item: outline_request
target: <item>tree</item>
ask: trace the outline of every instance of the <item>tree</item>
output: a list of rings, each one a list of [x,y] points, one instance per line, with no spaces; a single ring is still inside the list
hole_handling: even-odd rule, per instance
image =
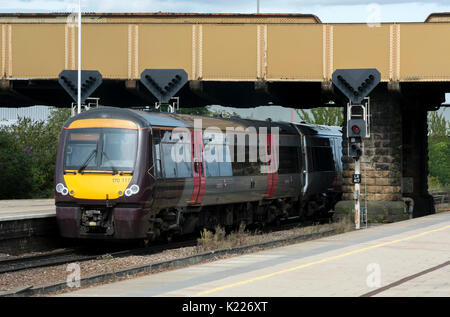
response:
[[[13,175],[8,176],[10,181],[24,182],[24,184],[32,184],[29,189],[26,185],[27,192],[17,196],[10,192],[9,198],[44,198],[51,197],[53,192],[53,179],[60,133],[63,125],[70,116],[70,109],[56,109],[51,114],[47,122],[41,121],[35,121],[25,118],[19,118],[16,124],[2,128],[3,142],[2,149],[7,148],[8,150],[2,153],[2,164],[6,165],[10,162],[14,162],[14,168],[4,166],[0,166],[3,171],[6,168],[14,171]]]
[[[428,139],[429,169],[430,178],[437,178],[442,186],[447,187],[450,185],[450,132],[450,122],[445,119],[443,112],[441,113],[435,111],[428,114],[428,126],[429,130]]]
[[[342,126],[344,118],[343,109],[339,107],[321,107],[319,108],[315,108],[310,110],[296,109],[296,111],[302,121],[312,124],[326,125],[333,126]]]
[[[438,111],[433,111],[428,114],[428,127],[429,137],[436,138],[444,138],[444,139],[448,137],[450,133],[450,121],[445,120],[444,114],[443,112],[439,113]]]
[[[182,114],[198,115],[205,116],[211,116],[213,113],[209,110],[209,106],[205,106],[207,107],[202,107],[184,108],[179,108],[181,109],[177,110],[177,113]]]
[[[32,184],[32,173],[29,167],[32,159],[30,153],[20,145],[19,140],[12,134],[6,132],[4,127],[0,131],[0,199],[10,199],[31,198]]]

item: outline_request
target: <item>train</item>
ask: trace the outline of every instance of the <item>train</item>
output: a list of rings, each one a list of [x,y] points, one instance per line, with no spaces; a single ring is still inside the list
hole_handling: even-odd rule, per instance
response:
[[[195,232],[204,228],[229,227],[241,225],[265,225],[285,219],[320,219],[332,217],[333,206],[342,198],[342,128],[308,124],[252,120],[235,117],[223,118],[109,107],[98,107],[71,117],[62,127],[57,154],[55,173],[55,199],[57,223],[61,237],[77,239],[138,240],[152,241]]]

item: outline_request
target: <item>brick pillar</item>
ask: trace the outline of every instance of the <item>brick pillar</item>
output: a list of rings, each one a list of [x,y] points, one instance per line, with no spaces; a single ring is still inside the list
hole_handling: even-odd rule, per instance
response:
[[[366,194],[369,222],[390,222],[408,219],[404,206],[401,189],[402,179],[402,139],[403,135],[402,104],[399,98],[380,87],[371,94],[371,126],[369,139],[363,139],[364,155],[361,159],[361,172],[362,176],[361,193]],[[344,214],[353,217],[354,209],[352,175],[354,171],[354,160],[348,156],[348,145],[346,135],[346,127],[344,127],[343,152],[343,200],[336,205],[336,216],[340,217]],[[361,205],[365,206],[362,198]],[[348,121],[345,117],[344,124]]]

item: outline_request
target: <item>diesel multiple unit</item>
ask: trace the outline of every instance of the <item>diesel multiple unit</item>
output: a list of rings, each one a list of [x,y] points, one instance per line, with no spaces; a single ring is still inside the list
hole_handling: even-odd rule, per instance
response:
[[[330,211],[341,196],[342,168],[342,136],[340,128],[303,124],[280,123],[232,118],[219,118],[103,107],[84,112],[71,118],[63,127],[60,138],[55,175],[55,194],[57,222],[62,236],[71,238],[130,239],[153,239],[192,232],[204,228],[270,223],[282,218],[297,217],[305,219],[331,217]]]

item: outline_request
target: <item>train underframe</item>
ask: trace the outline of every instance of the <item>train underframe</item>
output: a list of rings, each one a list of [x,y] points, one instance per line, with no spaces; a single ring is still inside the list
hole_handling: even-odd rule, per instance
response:
[[[243,224],[247,226],[252,225],[262,226],[277,223],[284,219],[292,219],[296,218],[302,221],[329,222],[333,215],[333,211],[335,204],[342,198],[340,193],[323,194],[315,195],[306,200],[295,198],[281,198],[273,200],[268,200],[222,205],[175,208],[164,209],[149,219],[150,223],[150,228],[148,232],[148,239],[153,240],[163,237],[169,237],[175,235],[188,234],[205,228],[209,230],[213,230],[218,226],[226,228],[235,228]]]
[[[133,206],[57,206],[57,219],[62,235],[69,238],[106,239],[141,239],[153,241],[160,239],[170,239],[172,236],[193,233],[202,229],[214,230],[218,226],[226,228],[234,228],[243,224],[247,226],[253,225],[258,226],[263,226],[276,223],[284,219],[290,219],[297,218],[301,221],[327,222],[332,218],[334,205],[340,198],[341,193],[329,193],[311,196],[306,199],[299,197],[281,198],[277,199],[221,205],[203,206],[194,206],[162,209],[156,213],[137,205]]]

